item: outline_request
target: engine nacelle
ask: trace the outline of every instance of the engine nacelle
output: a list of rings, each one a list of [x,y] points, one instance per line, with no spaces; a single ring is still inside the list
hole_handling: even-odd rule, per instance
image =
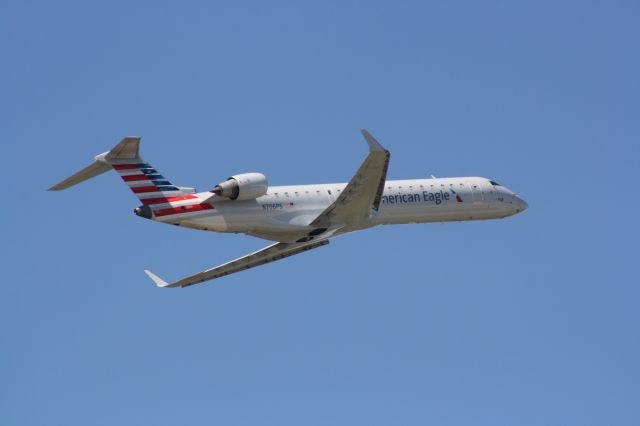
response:
[[[225,181],[215,186],[210,192],[233,200],[247,200],[257,198],[266,194],[268,189],[268,182],[266,176],[260,173],[245,173],[232,176]]]

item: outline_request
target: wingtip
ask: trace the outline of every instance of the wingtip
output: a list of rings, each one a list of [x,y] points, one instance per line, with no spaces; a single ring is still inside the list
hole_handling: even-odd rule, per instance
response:
[[[365,129],[361,128],[360,130],[368,145],[371,151],[386,151],[384,147]]]
[[[145,269],[144,271],[147,276],[156,284],[156,286],[163,288],[169,286],[169,283],[166,282],[156,275],[150,271]]]

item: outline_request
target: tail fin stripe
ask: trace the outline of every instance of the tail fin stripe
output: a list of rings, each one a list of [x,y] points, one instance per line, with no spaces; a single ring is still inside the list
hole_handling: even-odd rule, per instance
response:
[[[152,186],[153,185],[152,182],[148,181],[144,180],[146,181],[141,181],[127,182],[128,187],[132,189],[138,187],[148,186]]]
[[[125,176],[136,175],[140,175],[142,174],[140,169],[132,169],[128,170],[121,170],[116,172],[122,177]]]
[[[196,205],[191,205],[179,207],[163,209],[158,210],[154,211],[155,217],[170,215],[198,212],[205,210],[215,209],[215,207],[210,204],[194,204]]]
[[[146,205],[152,205],[159,204],[176,202],[180,201],[193,199],[197,199],[199,197],[192,195],[188,195],[184,196],[170,197],[152,198],[142,199],[142,203]]]
[[[157,187],[160,192],[169,191],[180,191],[179,188],[172,186],[159,186]]]
[[[183,192],[176,187],[170,186],[146,186],[142,187],[132,187],[131,189],[134,193],[139,194],[151,193],[170,192],[176,192],[180,193]]]
[[[136,167],[129,167],[125,169],[115,169],[119,174],[124,175],[130,174],[133,173],[143,173],[151,171],[153,171],[157,173],[153,167],[149,165],[142,167],[134,166]],[[112,165],[112,167],[116,168],[116,165]],[[117,166],[120,167],[122,166]]]
[[[121,176],[124,181],[127,182],[145,180],[151,180],[149,176],[145,175],[131,175],[127,176]]]
[[[144,167],[150,167],[149,164],[142,163],[139,163],[135,164],[112,164],[111,166],[116,170],[125,170],[138,169]]]
[[[168,191],[164,192],[154,191],[156,192],[152,192],[137,194],[137,195],[140,200],[153,198],[168,197],[181,196],[185,194],[181,191]]]
[[[133,187],[131,188],[133,192],[137,194],[151,192],[157,192],[160,190],[155,186],[142,186],[140,187]]]

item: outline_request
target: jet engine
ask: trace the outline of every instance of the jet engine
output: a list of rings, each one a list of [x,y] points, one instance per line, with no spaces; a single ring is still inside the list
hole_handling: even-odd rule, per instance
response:
[[[244,200],[255,199],[267,193],[268,188],[268,184],[266,176],[260,173],[245,173],[232,176],[225,181],[215,186],[210,192],[233,200]]]

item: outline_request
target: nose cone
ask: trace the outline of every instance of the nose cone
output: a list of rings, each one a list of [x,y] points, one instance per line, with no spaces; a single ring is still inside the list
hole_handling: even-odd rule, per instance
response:
[[[515,203],[517,207],[518,213],[522,212],[528,209],[528,204],[521,198],[517,196],[514,196]]]

